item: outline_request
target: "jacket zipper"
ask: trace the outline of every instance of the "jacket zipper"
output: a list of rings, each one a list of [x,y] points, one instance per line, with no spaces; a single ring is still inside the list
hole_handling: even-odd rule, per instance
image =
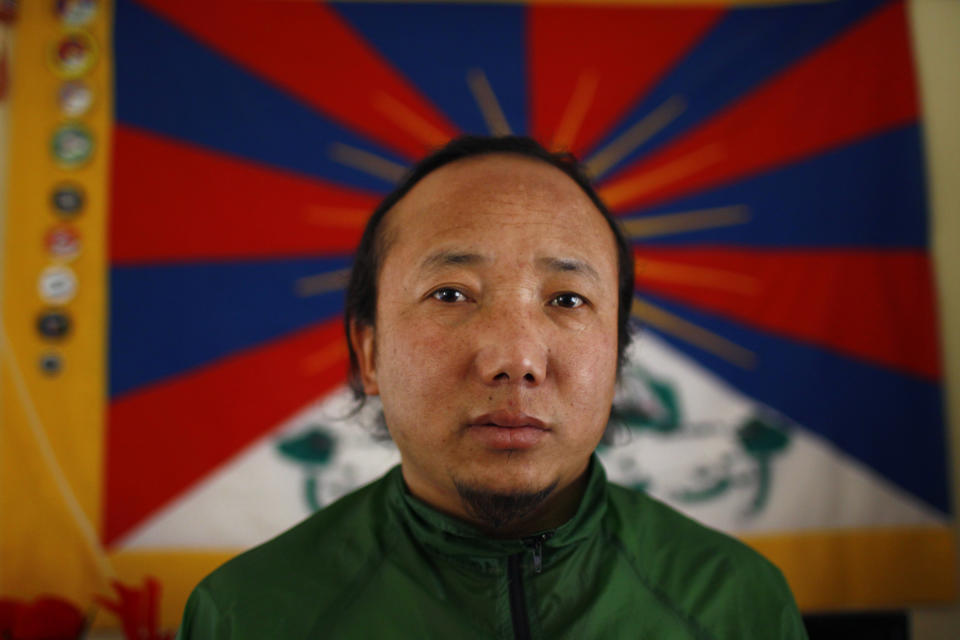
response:
[[[524,591],[522,566],[524,553],[518,553],[508,557],[508,577],[510,606],[515,640],[527,640],[531,639],[529,621]],[[527,538],[523,540],[524,544],[531,549],[533,558],[533,567],[536,574],[540,574],[542,570],[542,544],[552,536],[552,531]]]
[[[530,640],[529,622],[524,594],[522,572],[522,566],[523,552],[508,557],[508,578],[510,606],[515,640]]]

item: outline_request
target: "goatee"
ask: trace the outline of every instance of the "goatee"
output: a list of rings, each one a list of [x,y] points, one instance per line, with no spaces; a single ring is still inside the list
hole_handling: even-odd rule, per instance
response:
[[[473,486],[457,480],[453,480],[465,509],[473,518],[492,531],[502,530],[513,524],[521,522],[536,511],[552,493],[557,486],[556,482],[539,491],[521,491],[499,492]]]

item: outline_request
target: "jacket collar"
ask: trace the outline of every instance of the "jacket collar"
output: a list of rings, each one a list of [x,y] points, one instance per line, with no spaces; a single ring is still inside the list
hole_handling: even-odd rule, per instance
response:
[[[522,552],[528,548],[530,538],[516,539],[490,538],[477,528],[452,516],[442,513],[410,494],[403,480],[401,469],[398,465],[389,472],[388,479],[391,508],[418,542],[444,555],[484,558],[502,557]],[[602,466],[594,453],[587,471],[588,479],[580,505],[574,515],[565,523],[555,529],[541,533],[550,534],[549,538],[543,541],[543,548],[556,549],[575,544],[597,534],[607,505],[607,480]]]

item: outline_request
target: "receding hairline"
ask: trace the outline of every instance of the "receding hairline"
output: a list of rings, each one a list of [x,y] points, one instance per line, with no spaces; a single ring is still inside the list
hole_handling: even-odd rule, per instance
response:
[[[577,191],[582,194],[590,208],[603,218],[605,217],[587,191],[571,176],[563,170],[546,159],[518,151],[502,151],[498,150],[476,154],[454,159],[437,167],[420,177],[384,214],[377,226],[374,250],[377,256],[377,272],[374,276],[378,279],[383,267],[387,253],[396,241],[399,231],[390,221],[393,213],[425,180],[449,167],[459,166],[478,163],[487,159],[497,157],[527,161],[532,165],[540,165],[550,168],[575,186]]]

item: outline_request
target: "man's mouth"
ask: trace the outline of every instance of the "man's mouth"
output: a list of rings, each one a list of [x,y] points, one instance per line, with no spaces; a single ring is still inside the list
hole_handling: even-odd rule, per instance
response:
[[[489,413],[478,416],[470,421],[471,426],[493,426],[505,428],[516,428],[529,427],[538,429],[547,430],[544,422],[536,417],[520,412],[513,412],[505,410],[501,410]]]
[[[486,445],[494,449],[513,450],[530,448],[538,443],[549,434],[550,430],[542,420],[524,413],[502,410],[480,415],[470,420],[468,431]]]

